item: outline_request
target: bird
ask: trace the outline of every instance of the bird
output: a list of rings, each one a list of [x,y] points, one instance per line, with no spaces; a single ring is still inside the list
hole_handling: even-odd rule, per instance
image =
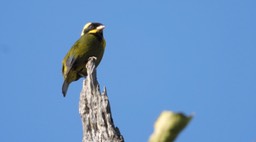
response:
[[[81,78],[87,76],[87,73],[85,65],[90,57],[96,57],[96,63],[95,61],[96,67],[97,67],[102,59],[105,50],[106,42],[103,35],[103,31],[105,27],[103,24],[96,22],[87,22],[89,23],[85,24],[82,30],[80,38],[76,41],[65,56],[63,60],[62,61],[62,73],[64,80],[62,87],[62,93],[64,97],[66,96],[69,85],[71,82],[76,81]]]

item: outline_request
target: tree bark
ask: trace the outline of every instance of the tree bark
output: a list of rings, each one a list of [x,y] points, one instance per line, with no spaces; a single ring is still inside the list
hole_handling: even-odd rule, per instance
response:
[[[100,89],[96,75],[96,68],[95,63],[96,59],[95,57],[91,57],[86,65],[87,71],[87,76],[85,80],[83,82],[83,86],[82,90],[80,94],[79,108],[79,112],[81,117],[83,129],[83,137],[82,142],[124,142],[123,136],[121,134],[118,128],[116,127],[115,126],[112,118],[110,105],[107,94],[106,88],[104,88],[104,90],[101,94]]]

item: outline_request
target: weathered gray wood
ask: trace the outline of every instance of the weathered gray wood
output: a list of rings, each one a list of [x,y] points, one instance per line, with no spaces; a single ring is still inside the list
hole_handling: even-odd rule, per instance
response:
[[[115,126],[112,118],[110,105],[107,94],[106,88],[104,88],[104,92],[100,93],[100,88],[97,80],[96,73],[96,69],[95,64],[96,58],[92,57],[91,57],[88,62],[86,66],[88,75],[84,81],[83,83],[83,87],[80,95],[79,108],[79,112],[81,116],[83,128],[83,137],[82,142],[124,142],[123,136],[121,134],[118,128],[116,127]]]

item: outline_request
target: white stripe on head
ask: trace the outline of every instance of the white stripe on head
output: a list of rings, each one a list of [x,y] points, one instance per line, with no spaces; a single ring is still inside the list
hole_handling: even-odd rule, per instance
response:
[[[86,24],[85,25],[82,30],[81,35],[82,37],[84,34],[84,30],[89,27],[92,23],[93,22],[89,22]]]

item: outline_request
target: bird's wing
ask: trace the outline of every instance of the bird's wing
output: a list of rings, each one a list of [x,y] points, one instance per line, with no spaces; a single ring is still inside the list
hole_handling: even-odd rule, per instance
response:
[[[69,52],[65,58],[66,58],[65,62],[63,62],[63,66],[62,71],[64,76],[67,75],[72,68],[76,68],[78,66],[82,63],[86,61],[84,60],[87,59],[88,54],[92,49],[88,47],[91,47],[91,45],[84,41],[87,41],[87,39],[84,39],[89,37],[85,36],[85,35],[78,40],[76,42],[72,47]]]
[[[64,61],[62,68],[62,72],[64,76],[68,74],[71,68],[72,68],[75,61],[75,60],[74,56],[69,56],[66,61],[65,63]]]
[[[69,56],[69,57],[66,62],[66,67],[67,67],[66,72],[67,74],[72,67],[73,67],[75,60],[74,56]]]
[[[79,44],[78,40],[72,47],[69,52],[71,52],[67,54],[65,58],[66,58],[65,62],[63,62],[62,71],[63,75],[66,76],[69,72],[72,67],[73,67],[76,60],[75,54],[76,56],[77,49],[79,45]]]

